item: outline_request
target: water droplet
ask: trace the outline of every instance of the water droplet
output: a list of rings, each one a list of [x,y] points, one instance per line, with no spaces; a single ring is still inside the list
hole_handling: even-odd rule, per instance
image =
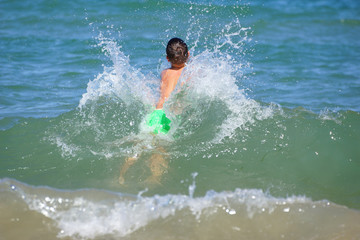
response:
[[[229,210],[228,213],[230,215],[235,215],[236,213],[236,211],[234,210]]]
[[[284,211],[282,212],[286,212],[286,213],[290,212],[290,208],[286,208],[282,210]]]

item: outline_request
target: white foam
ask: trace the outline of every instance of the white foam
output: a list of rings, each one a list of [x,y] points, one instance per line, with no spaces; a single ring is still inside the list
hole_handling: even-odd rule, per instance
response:
[[[62,157],[74,157],[76,156],[76,152],[80,149],[78,147],[73,144],[67,144],[64,140],[59,137],[48,137],[47,139],[54,144],[56,144],[58,148],[62,149],[61,150],[61,153]]]
[[[72,193],[73,197],[64,197],[62,192],[52,192],[51,196],[42,194],[33,194],[22,192],[17,186],[17,191],[22,193],[24,201],[28,204],[29,208],[42,214],[50,219],[54,220],[59,229],[58,237],[68,237],[93,238],[110,234],[114,236],[122,237],[130,234],[154,221],[174,216],[180,218],[193,218],[197,221],[201,221],[212,215],[220,212],[224,212],[229,215],[246,215],[250,219],[258,214],[270,214],[277,209],[283,212],[287,213],[293,210],[297,212],[303,211],[304,207],[299,208],[296,204],[319,205],[305,197],[298,197],[276,198],[265,193],[261,190],[253,189],[237,189],[232,192],[222,192],[208,191],[204,197],[194,197],[186,195],[174,195],[170,194],[162,196],[157,195],[150,197],[141,197],[141,193],[136,197],[128,198],[122,197],[115,194],[111,197],[103,197],[97,200],[91,198],[87,192],[76,192]],[[99,191],[95,194],[106,194]]]
[[[185,235],[193,240],[199,236],[209,237],[203,231],[215,233],[219,236],[239,236],[233,233],[229,235],[227,231],[234,228],[250,238],[261,235],[260,239],[267,239],[266,234],[273,236],[282,233],[297,236],[295,239],[303,237],[304,231],[311,231],[308,235],[318,234],[320,236],[338,236],[339,232],[354,231],[350,236],[358,236],[359,232],[356,223],[360,217],[359,211],[325,201],[314,201],[304,196],[275,197],[258,189],[237,189],[230,191],[216,192],[212,190],[207,192],[204,196],[191,196],[195,187],[195,182],[189,189],[189,195],[175,194],[159,195],[144,197],[142,191],[136,196],[126,196],[116,193],[90,189],[86,190],[68,191],[60,190],[44,187],[33,187],[8,179],[1,179],[0,184],[0,192],[2,199],[6,199],[20,207],[18,211],[33,215],[32,210],[48,218],[45,223],[51,232],[57,232],[59,237],[68,237],[72,239],[94,239],[130,237],[143,236],[139,239],[147,239],[148,234],[153,236],[149,239],[157,239],[152,234],[168,236],[174,237],[173,226],[180,230],[193,229],[193,224],[196,224],[196,231]],[[29,210],[21,203],[22,201],[27,205]],[[243,228],[250,228],[244,232]],[[314,224],[317,228],[313,229]]]
[[[320,110],[319,118],[324,121],[333,121],[338,124],[341,124],[341,119],[340,121],[341,115],[341,113],[329,110],[330,109],[325,109],[321,111]]]

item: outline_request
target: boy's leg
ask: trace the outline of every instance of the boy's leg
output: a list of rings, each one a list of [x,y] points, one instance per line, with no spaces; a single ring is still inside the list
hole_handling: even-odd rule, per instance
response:
[[[123,185],[125,181],[124,176],[127,171],[129,168],[130,167],[137,161],[138,156],[134,156],[136,157],[132,157],[126,158],[125,162],[120,171],[119,182],[119,183]]]
[[[163,155],[165,152],[166,151],[162,148],[160,149],[161,153],[154,153],[149,160],[149,166],[152,174],[147,180],[147,181],[155,183],[160,183],[161,178],[163,174],[167,171],[168,167],[168,162],[163,156]]]

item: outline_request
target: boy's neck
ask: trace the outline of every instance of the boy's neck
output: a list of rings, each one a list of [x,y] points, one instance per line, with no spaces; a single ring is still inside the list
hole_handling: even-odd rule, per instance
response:
[[[179,70],[185,67],[185,63],[181,64],[171,64],[171,65],[170,69],[177,70]]]

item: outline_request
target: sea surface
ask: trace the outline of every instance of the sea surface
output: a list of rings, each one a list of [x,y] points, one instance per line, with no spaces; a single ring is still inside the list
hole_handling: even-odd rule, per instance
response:
[[[47,239],[313,239],[360,239],[360,0],[269,1],[162,1],[28,0],[20,1],[0,0],[0,240]],[[172,122],[169,134],[153,134],[145,123],[159,97],[160,72],[169,66],[165,52],[167,41],[173,37],[181,37],[188,44],[191,56],[175,90],[164,106],[164,110]],[[128,166],[127,171],[120,178],[120,171]]]

